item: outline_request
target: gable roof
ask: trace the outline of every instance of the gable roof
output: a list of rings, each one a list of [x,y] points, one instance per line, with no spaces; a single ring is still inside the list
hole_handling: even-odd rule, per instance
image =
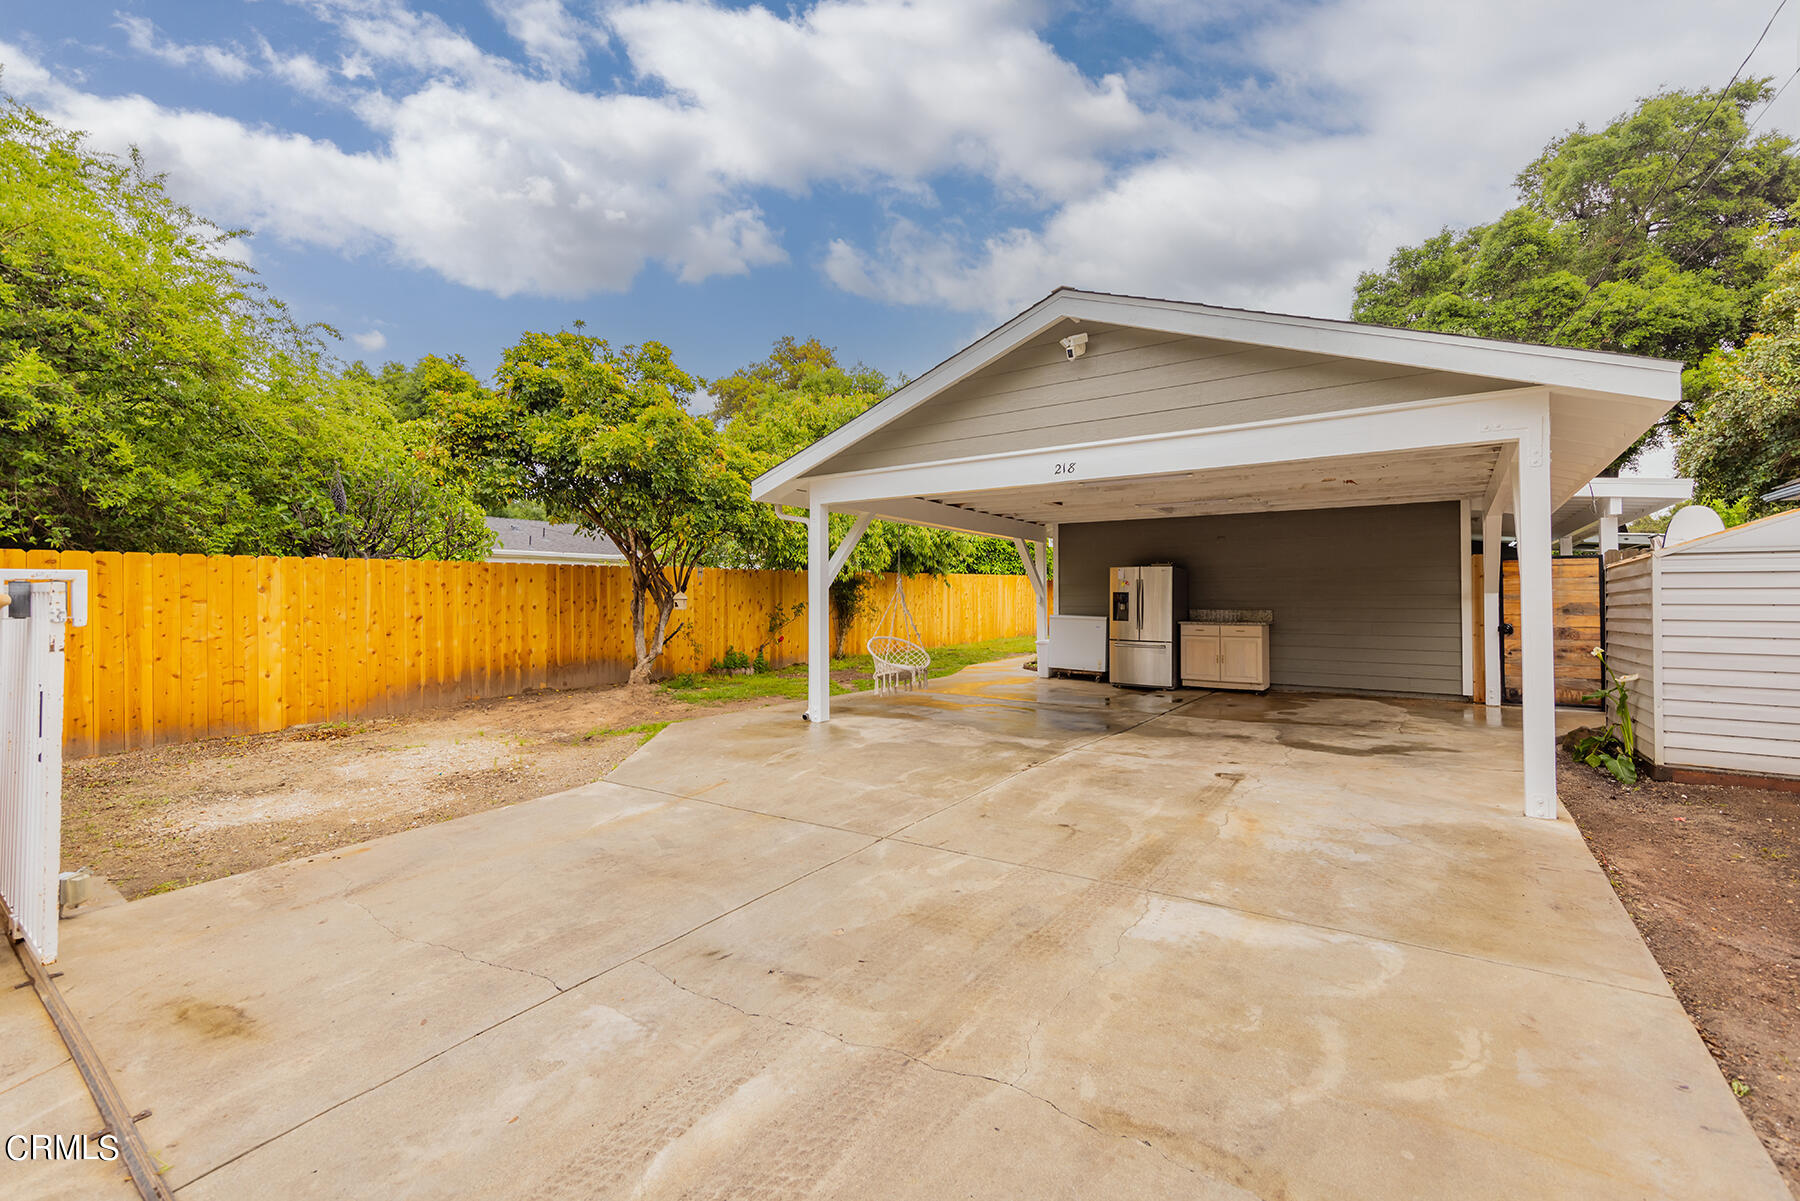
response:
[[[753,483],[753,497],[773,503],[793,503],[793,485],[820,466],[1061,321],[1101,322],[1182,336],[1200,337],[1577,390],[1634,395],[1671,404],[1680,397],[1680,362],[1350,322],[1061,288],[893,393],[851,421],[763,474]]]

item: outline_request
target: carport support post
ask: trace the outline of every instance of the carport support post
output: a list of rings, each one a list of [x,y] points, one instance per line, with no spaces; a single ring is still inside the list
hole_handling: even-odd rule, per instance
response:
[[[829,721],[830,622],[829,586],[831,581],[828,508],[822,503],[812,503],[809,508],[807,589],[808,669],[808,705],[806,716],[810,722]]]
[[[1619,549],[1619,526],[1622,513],[1622,499],[1617,497],[1606,498],[1603,511],[1600,516],[1598,529],[1599,547],[1602,556],[1608,553]]]
[[[1519,620],[1522,638],[1523,760],[1526,816],[1550,819],[1557,818],[1554,669],[1554,631],[1552,595],[1550,479],[1547,440],[1542,430],[1535,430],[1520,440],[1514,505],[1520,585]]]
[[[1047,542],[1041,539],[1029,542],[1016,536],[1013,540],[1020,556],[1022,567],[1033,589],[1036,607],[1036,654],[1037,676],[1047,679],[1050,674],[1048,654],[1049,646],[1049,603],[1047,565]]]
[[[1502,704],[1503,692],[1502,665],[1502,636],[1500,632],[1500,586],[1503,559],[1502,532],[1503,512],[1496,504],[1484,511],[1482,518],[1482,558],[1484,693],[1483,703],[1494,708]]]

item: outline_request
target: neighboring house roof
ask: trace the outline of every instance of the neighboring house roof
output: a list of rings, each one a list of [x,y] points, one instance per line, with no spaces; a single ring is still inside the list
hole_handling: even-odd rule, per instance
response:
[[[595,534],[580,532],[575,525],[488,516],[487,523],[499,539],[487,558],[489,562],[558,563],[622,563],[625,557],[611,540]]]
[[[1214,339],[1340,359],[1369,361],[1506,383],[1493,386],[1543,385],[1567,396],[1601,404],[1636,404],[1628,421],[1634,436],[1653,423],[1680,395],[1680,363],[1615,353],[1542,346],[1459,335],[1225,308],[1194,303],[1105,294],[1063,287],[901,388],[853,420],[764,473],[753,483],[754,498],[770,503],[806,504],[810,476],[833,472],[833,460],[978,371],[1063,324],[1090,329],[1101,323],[1188,337]],[[1557,502],[1573,494],[1626,445],[1608,428],[1596,440],[1575,420],[1565,429],[1555,421]]]
[[[1800,500],[1800,478],[1774,489],[1762,495],[1761,499],[1768,502],[1775,503],[1790,500]]]

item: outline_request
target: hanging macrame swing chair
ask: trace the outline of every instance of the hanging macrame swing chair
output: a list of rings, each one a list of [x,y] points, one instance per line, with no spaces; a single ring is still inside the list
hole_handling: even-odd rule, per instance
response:
[[[905,601],[902,577],[896,574],[894,593],[866,647],[873,662],[873,681],[876,694],[888,694],[927,686],[930,656],[920,642],[920,633]],[[902,617],[911,638],[903,637],[900,624]]]

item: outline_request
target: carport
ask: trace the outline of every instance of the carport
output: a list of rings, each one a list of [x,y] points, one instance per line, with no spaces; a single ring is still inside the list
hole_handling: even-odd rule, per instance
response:
[[[1052,618],[1096,604],[1095,571],[1166,552],[1196,559],[1195,604],[1210,604],[1209,585],[1254,560],[1256,585],[1277,593],[1275,688],[1474,698],[1471,539],[1497,546],[1505,517],[1515,526],[1520,560],[1525,813],[1555,818],[1553,635],[1550,567],[1553,515],[1679,399],[1680,363],[1061,288],[755,481],[756,500],[807,510],[810,646],[828,645],[828,584],[875,517],[1014,539],[1037,594],[1039,651],[1049,648]],[[828,662],[811,655],[807,718],[830,720]],[[1499,625],[1499,555],[1484,554],[1481,613],[1489,630]],[[1486,637],[1486,705],[1500,704],[1499,638]],[[835,549],[827,520],[834,511],[860,515]],[[1054,601],[1044,569],[1057,553]]]

